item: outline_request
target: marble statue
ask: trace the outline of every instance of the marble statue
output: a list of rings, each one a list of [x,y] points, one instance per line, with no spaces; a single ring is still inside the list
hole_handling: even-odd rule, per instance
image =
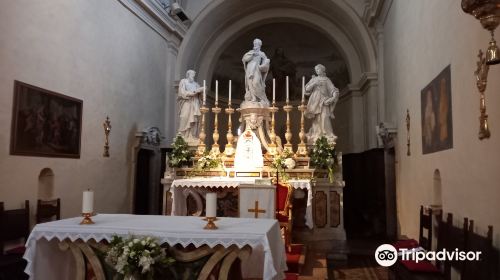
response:
[[[269,107],[269,101],[266,96],[265,89],[265,82],[270,66],[270,61],[267,57],[264,52],[261,51],[262,41],[258,39],[253,40],[253,49],[244,54],[242,60],[245,72],[245,102],[243,102],[241,107],[248,107],[249,104],[258,105],[261,107]]]
[[[178,134],[180,134],[188,144],[193,145],[191,144],[197,145],[199,140],[198,137],[199,119],[201,115],[200,111],[200,107],[202,100],[200,94],[203,90],[203,87],[200,87],[198,83],[194,80],[196,72],[192,70],[188,70],[186,74],[186,78],[182,79],[179,84],[177,102],[179,118]]]
[[[326,75],[326,69],[323,65],[319,64],[315,66],[315,71],[317,76],[313,75],[310,81],[305,86],[305,93],[309,98],[305,114],[307,118],[312,119],[312,124],[310,129],[307,134],[307,141],[309,145],[313,145],[318,138],[322,136],[326,137],[330,143],[334,144],[337,137],[334,135],[332,125],[331,119],[334,119],[334,110],[339,97],[339,91],[332,82]]]

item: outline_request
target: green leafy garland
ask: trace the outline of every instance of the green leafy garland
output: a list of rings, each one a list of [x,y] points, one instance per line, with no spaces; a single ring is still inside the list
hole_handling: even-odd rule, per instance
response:
[[[336,152],[334,146],[329,143],[326,137],[322,136],[317,139],[314,145],[310,156],[311,158],[311,164],[315,167],[321,169],[328,169],[329,173],[328,174],[330,182],[332,183],[334,179],[334,174],[336,162]]]
[[[171,153],[169,155],[169,161],[170,167],[181,167],[190,163],[193,156],[193,152],[189,150],[189,147],[187,143],[183,138],[182,136],[178,135],[177,135],[173,144],[173,148]]]

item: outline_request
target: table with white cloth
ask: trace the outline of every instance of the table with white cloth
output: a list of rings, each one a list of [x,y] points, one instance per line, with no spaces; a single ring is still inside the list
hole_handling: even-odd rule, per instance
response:
[[[201,198],[206,192],[206,188],[237,188],[241,185],[256,184],[256,178],[240,178],[218,177],[210,177],[208,178],[199,178],[177,179],[174,180],[169,188],[165,188],[164,192],[170,191],[172,198],[172,209],[170,214],[173,216],[183,216],[187,215],[187,208],[186,199],[189,194],[198,194],[194,198],[200,206],[199,208],[202,209],[202,203]],[[295,189],[303,189],[307,190],[307,199],[305,219],[305,223],[309,228],[313,228],[312,205],[313,196],[312,187],[310,180],[304,179],[292,179],[287,182]]]
[[[257,277],[265,279],[283,279],[286,268],[285,248],[281,236],[279,226],[276,220],[268,219],[221,218],[216,223],[218,230],[204,230],[205,221],[198,217],[165,216],[116,214],[99,214],[91,218],[96,224],[88,225],[80,225],[80,217],[39,224],[34,227],[27,241],[24,257],[28,263],[25,272],[33,279],[74,279],[70,252],[59,250],[57,244],[66,240],[73,242],[79,240],[86,242],[92,239],[97,242],[110,241],[114,235],[125,237],[132,236],[150,236],[156,238],[160,244],[166,243],[172,246],[180,244],[185,247],[191,244],[197,247],[207,245],[211,247],[221,245],[227,248],[235,244],[240,248],[247,245],[252,247],[252,253],[249,259],[242,264],[243,277]],[[255,276],[255,271],[259,271],[260,275]]]

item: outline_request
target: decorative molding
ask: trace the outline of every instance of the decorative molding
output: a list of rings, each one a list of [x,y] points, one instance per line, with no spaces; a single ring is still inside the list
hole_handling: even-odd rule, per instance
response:
[[[384,24],[387,17],[389,11],[392,5],[392,0],[368,0],[365,4],[365,8],[363,12],[362,18],[364,23],[369,27],[376,27],[377,22]]]
[[[340,95],[339,99],[341,100],[348,97],[360,97],[364,96],[367,91],[366,90],[367,87],[371,87],[378,86],[378,73],[374,72],[366,72],[361,75],[361,76],[358,82],[356,83],[352,83],[340,91]]]
[[[376,126],[376,130],[379,142],[385,149],[389,149],[394,147],[395,145],[395,140],[397,133],[397,129],[393,124],[380,122],[380,124]]]
[[[173,18],[168,12],[168,7],[164,8],[161,3],[156,0],[120,0],[118,1],[144,22],[168,42],[173,42],[177,50],[187,30],[187,26]]]

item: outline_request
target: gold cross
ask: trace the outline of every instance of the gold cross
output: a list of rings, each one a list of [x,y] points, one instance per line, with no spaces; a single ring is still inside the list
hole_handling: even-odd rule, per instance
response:
[[[252,212],[254,213],[254,217],[257,218],[258,218],[258,214],[261,213],[266,213],[266,210],[262,209],[259,209],[258,204],[259,206],[259,202],[257,201],[255,201],[255,208],[251,209],[248,209],[248,212]]]

